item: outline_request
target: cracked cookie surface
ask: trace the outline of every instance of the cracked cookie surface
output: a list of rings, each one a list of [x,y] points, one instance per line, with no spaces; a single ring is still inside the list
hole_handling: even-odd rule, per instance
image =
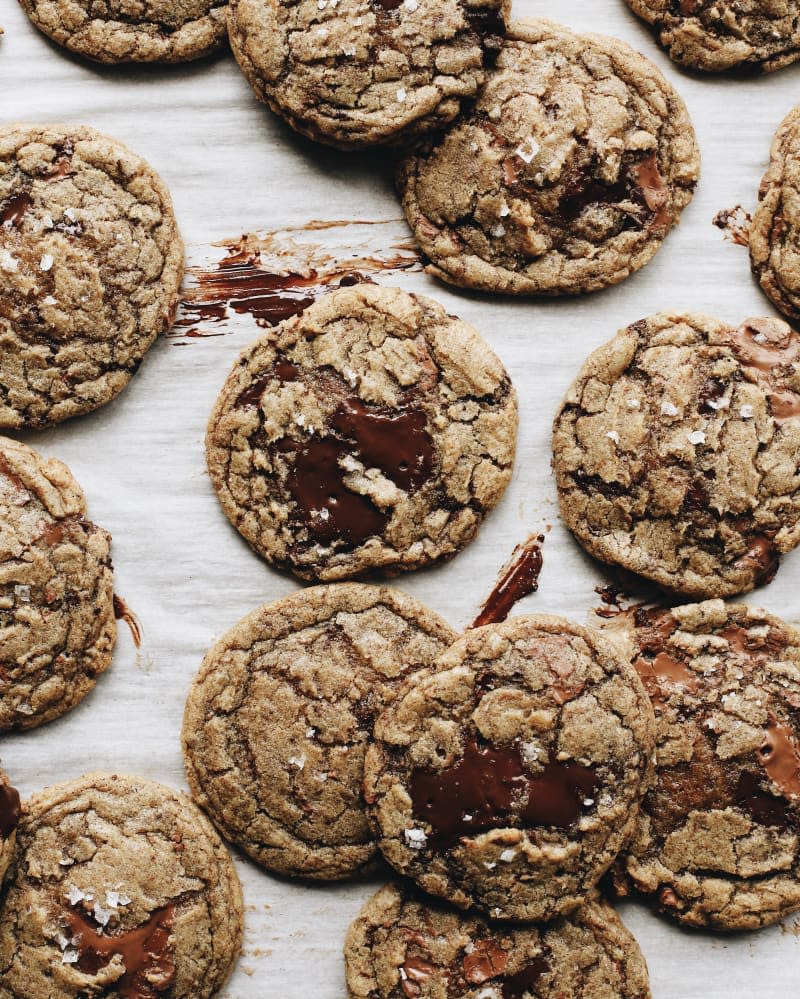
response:
[[[651,999],[646,963],[636,942],[610,906],[599,900],[590,900],[574,916],[543,927],[520,927],[489,925],[474,915],[459,914],[417,894],[407,885],[387,885],[368,901],[349,929],[344,949],[349,999],[519,999],[541,997],[569,997],[573,999]]]
[[[318,141],[348,149],[399,141],[442,127],[456,117],[465,102],[473,98],[485,80],[484,65],[495,57],[505,30],[508,0],[231,0],[229,30],[232,49],[255,94],[298,131]]]
[[[68,468],[60,461],[45,458],[20,442],[0,437],[0,674],[0,731],[33,728],[70,710],[92,690],[99,675],[110,666],[116,633],[113,599],[113,573],[110,557],[110,535],[87,519],[84,496]]]
[[[715,319],[697,314],[675,315],[661,313],[631,325],[591,355],[568,392],[555,421],[553,442],[554,464],[562,514],[570,530],[591,555],[650,579],[670,591],[694,597],[723,597],[745,592],[773,578],[781,554],[791,551],[800,541],[800,486],[796,457],[800,444],[800,338],[786,323],[776,319],[750,319],[737,329]]]
[[[438,141],[402,162],[397,178],[407,219],[423,252],[430,259],[429,272],[449,283],[494,292],[553,295],[593,291],[619,282],[650,260],[691,199],[699,173],[699,155],[691,122],[683,102],[653,64],[620,41],[593,35],[577,35],[547,20],[514,22],[475,106]]]
[[[42,427],[97,408],[116,396],[128,382],[158,333],[172,325],[183,268],[183,248],[166,187],[150,166],[118,142],[82,125],[11,125],[0,131],[0,427]]]
[[[769,167],[762,180],[759,192],[759,203],[754,213],[749,232],[749,244],[752,268],[764,292],[779,310],[793,320],[800,318],[800,108],[795,108],[788,114],[779,127],[772,143]]]
[[[18,831],[18,852],[0,910],[0,998],[7,999],[73,999],[92,994],[117,999],[207,999],[221,987],[229,975],[241,947],[243,910],[240,884],[232,862],[210,823],[183,794],[139,778],[96,773],[46,789],[28,800]]]
[[[794,0],[677,0],[626,0],[631,9],[651,25],[659,41],[673,60],[686,66],[708,72],[722,72],[740,67],[771,71],[790,64],[800,58],[800,4]]]
[[[181,62],[206,56],[222,44],[226,35],[227,0],[139,0],[135,3],[121,0],[19,0],[31,20],[44,34],[73,52],[103,63],[150,62]]]
[[[211,414],[206,440],[208,468],[221,505],[233,525],[262,557],[306,579],[329,581],[380,571],[411,570],[454,554],[473,539],[485,514],[497,504],[510,479],[515,450],[517,422],[516,394],[500,361],[471,326],[449,315],[435,301],[394,289],[366,284],[334,290],[245,349],[230,374]]]
[[[625,874],[634,887],[654,898],[659,910],[687,925],[728,930],[755,929],[775,922],[800,907],[800,720],[800,631],[759,609],[716,601],[673,608],[631,609],[615,619],[613,626],[653,700],[657,719],[656,782],[644,799],[631,843],[615,869],[622,878],[617,887],[626,890]]]
[[[421,675],[377,720],[365,763],[365,795],[380,849],[390,864],[430,893],[464,908],[476,906],[492,918],[545,921],[577,909],[614,859],[626,839],[651,776],[654,724],[651,704],[635,671],[601,635],[557,617],[523,616],[468,632],[439,658],[431,675]]]
[[[362,796],[364,754],[374,718],[411,674],[429,666],[458,636],[444,621],[413,598],[393,589],[353,584],[309,588],[265,606],[244,618],[210,650],[193,684],[185,710],[183,733],[184,755],[191,792],[224,834],[265,867],[290,875],[331,881],[356,874],[373,860],[377,848],[367,824]]]

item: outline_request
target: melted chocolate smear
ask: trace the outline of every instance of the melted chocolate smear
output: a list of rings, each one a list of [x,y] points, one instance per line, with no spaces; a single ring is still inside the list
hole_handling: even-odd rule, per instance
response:
[[[650,217],[648,227],[668,229],[673,221],[667,207],[668,193],[658,167],[656,154],[654,153],[630,167],[626,176],[622,177],[612,184],[608,184],[588,178],[583,174],[578,174],[572,184],[567,186],[565,194],[559,202],[558,213],[565,222],[574,222],[588,206],[595,204],[617,205],[626,201],[633,202],[646,210]]]
[[[171,939],[174,920],[174,905],[169,905],[154,912],[144,925],[111,936],[100,932],[84,914],[76,910],[69,911],[65,919],[78,951],[77,968],[86,974],[95,975],[116,956],[121,956],[126,971],[110,988],[126,999],[155,999],[173,984],[175,977],[175,965]]]
[[[33,206],[33,200],[30,194],[26,190],[12,195],[0,204],[0,225],[5,228],[20,228],[23,219],[28,210]]]
[[[367,497],[349,490],[343,481],[347,473],[340,467],[340,461],[349,451],[349,446],[333,438],[313,437],[302,443],[285,438],[278,442],[278,451],[293,455],[287,479],[287,487],[297,506],[296,514],[318,541],[325,544],[342,541],[353,547],[358,547],[371,537],[382,533],[390,517],[381,511]]]
[[[500,747],[480,745],[474,736],[465,745],[464,754],[457,762],[441,770],[417,769],[412,773],[410,787],[415,817],[429,825],[428,844],[435,852],[442,852],[457,844],[460,839],[497,826],[537,825],[568,828],[582,815],[584,799],[593,797],[599,780],[594,770],[575,763],[548,762],[539,774],[532,776],[525,771],[519,743]]]
[[[734,793],[734,803],[749,815],[752,820],[760,825],[787,829],[789,817],[786,800],[778,798],[764,792],[759,779],[755,774],[748,772],[742,772],[739,777]]]
[[[141,623],[137,616],[128,606],[122,597],[118,596],[115,592],[113,595],[113,604],[115,619],[124,621],[131,633],[134,644],[137,649],[141,647],[143,631]]]
[[[263,375],[258,378],[240,393],[235,403],[235,408],[246,408],[260,405],[261,398],[268,385],[277,380],[283,384],[296,381],[300,376],[300,369],[286,358],[279,358],[275,363],[271,372]]]
[[[522,546],[517,546],[511,560],[503,569],[494,588],[482,606],[479,614],[470,626],[474,628],[505,621],[517,602],[538,590],[539,578],[543,565],[542,545],[544,541],[544,535],[531,536]]]
[[[12,785],[5,784],[0,787],[0,836],[3,840],[7,840],[18,826],[21,812],[20,794]]]
[[[753,217],[738,204],[736,207],[719,211],[712,221],[714,226],[723,231],[724,238],[740,246],[749,246],[750,231]]]
[[[800,362],[800,336],[783,324],[771,319],[755,320],[751,319],[729,335],[727,342],[743,365],[752,369],[758,382],[767,394],[772,417],[779,424],[800,415],[800,395],[786,384],[790,378],[784,373],[789,369],[792,375]]]
[[[534,995],[541,977],[549,971],[549,966],[546,960],[538,958],[526,966],[519,972],[502,980],[501,989],[503,999],[522,999],[527,994]]]
[[[780,564],[780,555],[771,538],[762,535],[753,537],[748,540],[748,550],[733,563],[734,568],[742,569],[753,574],[755,585],[766,585],[774,579]]]
[[[763,743],[758,752],[759,759],[768,776],[787,798],[800,798],[800,758],[793,730],[778,720],[774,714],[770,712],[768,726]]]
[[[434,461],[433,441],[426,429],[427,421],[424,410],[412,408],[396,411],[363,402],[355,397],[341,403],[330,420],[331,427],[344,437],[356,441],[355,453],[367,467],[377,467],[402,490],[413,493],[431,477]]]

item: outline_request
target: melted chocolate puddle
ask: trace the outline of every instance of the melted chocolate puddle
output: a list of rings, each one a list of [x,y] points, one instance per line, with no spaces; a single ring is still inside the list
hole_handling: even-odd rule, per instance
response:
[[[406,242],[391,247],[398,252],[384,256],[367,252],[362,256],[353,255],[352,241],[341,247],[326,247],[316,243],[298,243],[279,236],[289,230],[278,230],[262,235],[248,234],[216,244],[228,252],[218,263],[209,267],[194,266],[186,270],[191,283],[184,288],[179,315],[170,334],[178,345],[185,345],[191,340],[224,335],[225,331],[208,330],[209,324],[222,325],[234,314],[249,315],[262,327],[271,327],[301,312],[332,287],[355,284],[371,280],[370,274],[420,269],[420,258],[415,248]],[[396,221],[335,220],[331,221],[312,221],[291,231],[315,231],[356,226],[385,225]]]
[[[465,744],[463,757],[443,770],[418,769],[412,772],[410,787],[414,815],[431,827],[426,843],[433,851],[442,852],[456,845],[460,839],[499,826],[546,826],[567,829],[584,813],[587,800],[592,800],[599,780],[594,769],[575,763],[548,761],[537,775],[526,771],[520,745],[496,746],[481,744],[473,737]]]
[[[126,971],[110,988],[126,999],[156,999],[170,987],[175,978],[175,966],[171,938],[174,919],[174,905],[169,905],[154,912],[145,924],[130,930],[111,935],[101,933],[81,911],[71,910],[66,915],[67,924],[78,952],[77,968],[86,974],[95,975],[109,964],[115,956],[121,957]]]
[[[124,621],[131,633],[134,644],[138,650],[141,646],[143,631],[140,621],[135,613],[130,610],[124,599],[115,593],[113,596],[113,604],[115,619]]]
[[[474,628],[504,621],[518,601],[538,590],[539,578],[543,565],[542,545],[544,541],[544,534],[531,536],[524,544],[516,548],[509,563],[502,569],[494,588],[482,606],[479,614],[470,626]]]

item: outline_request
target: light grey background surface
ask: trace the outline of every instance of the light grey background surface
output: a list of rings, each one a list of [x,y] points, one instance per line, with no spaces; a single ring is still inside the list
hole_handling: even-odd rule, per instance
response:
[[[212,402],[237,354],[259,330],[246,315],[225,326],[225,336],[206,339],[161,338],[124,394],[101,411],[53,430],[23,436],[38,449],[67,461],[86,491],[91,517],[113,533],[117,590],[141,619],[145,637],[138,653],[123,626],[112,669],[78,710],[45,728],[0,740],[1,760],[24,794],[95,768],[114,769],[185,787],[179,741],[184,698],[191,679],[212,640],[259,604],[289,592],[297,584],[267,568],[229,526],[214,498],[203,461],[203,433]],[[672,66],[621,0],[515,0],[516,16],[556,16],[574,28],[618,35],[649,55],[675,84],[693,115],[703,155],[703,179],[682,223],[650,265],[620,287],[582,299],[549,302],[515,301],[455,293],[419,272],[376,277],[432,295],[481,330],[506,363],[519,391],[521,414],[518,459],[512,486],[471,547],[445,566],[401,579],[397,582],[460,627],[468,624],[514,545],[549,525],[540,591],[519,609],[560,613],[585,623],[604,576],[576,547],[559,521],[549,465],[550,423],[559,400],[586,353],[610,337],[617,328],[659,309],[701,310],[732,322],[773,312],[750,277],[747,251],[724,240],[710,222],[716,211],[739,203],[752,208],[774,128],[800,95],[800,65],[764,79],[728,80],[692,77]],[[299,139],[256,102],[228,53],[211,62],[171,68],[102,68],[83,63],[50,43],[29,24],[14,0],[0,0],[0,123],[16,120],[85,122],[121,139],[149,160],[170,186],[191,262],[223,255],[208,244],[244,232],[302,225],[312,219],[394,219],[384,226],[295,233],[294,240],[325,244],[344,257],[407,239],[385,162],[376,157],[338,154]],[[344,999],[341,951],[346,926],[375,885],[323,887],[282,882],[237,857],[248,906],[245,952],[225,994],[230,999]],[[655,998],[783,999],[800,994],[797,970],[800,942],[793,921],[761,933],[728,937],[681,932],[632,903],[622,910],[648,958]],[[800,553],[786,558],[776,581],[749,598],[790,619],[797,619]]]

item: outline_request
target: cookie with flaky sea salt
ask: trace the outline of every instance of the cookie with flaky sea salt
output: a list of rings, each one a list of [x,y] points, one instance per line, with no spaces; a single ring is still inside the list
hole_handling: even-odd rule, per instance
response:
[[[471,326],[452,316],[433,300],[394,289],[365,284],[336,290],[254,342],[237,360],[212,411],[206,438],[207,461],[212,482],[226,516],[261,556],[303,578],[324,581],[352,578],[376,571],[393,572],[415,569],[455,554],[475,536],[485,515],[498,503],[511,477],[517,426],[516,394],[499,359]]]
[[[349,999],[525,999],[558,999],[651,999],[647,968],[638,945],[609,904],[591,899],[574,916],[542,927],[489,925],[475,915],[463,915],[422,897],[405,884],[385,886],[366,903],[348,931],[345,946],[345,960]]]
[[[150,166],[116,140],[78,125],[13,125],[0,128],[0,427],[42,427],[97,408],[114,398],[128,383],[156,336],[172,324],[183,270],[183,250],[168,191]]]
[[[703,315],[662,313],[632,324],[591,355],[572,384],[554,422],[553,458],[562,515],[568,527],[591,555],[650,579],[668,590],[694,597],[721,597],[743,593],[775,576],[780,554],[791,551],[800,541],[800,483],[797,478],[797,454],[800,447],[800,338],[785,322],[775,319],[750,319],[737,328]]]
[[[692,125],[683,102],[656,67],[619,40],[593,35],[578,35],[547,20],[513,22],[493,70],[474,107],[437,140],[402,163],[397,178],[407,219],[434,275],[455,285],[511,294],[554,295],[593,291],[619,282],[650,260],[691,199],[699,173],[699,155]]]
[[[668,609],[633,609],[615,618],[614,626],[653,700],[658,728],[656,782],[643,801],[634,836],[617,869],[617,888],[629,885],[653,897],[661,911],[687,925],[729,930],[752,929],[771,924],[800,908],[800,720],[800,631],[760,609],[714,601]]]
[[[67,467],[61,461],[47,459],[20,442],[0,437],[0,678],[0,731],[33,728],[70,710],[92,690],[99,675],[110,666],[116,633],[113,599],[113,574],[110,556],[110,535],[87,519],[84,495]]]
[[[599,633],[551,616],[520,616],[501,624],[472,629],[439,658],[433,671],[411,683],[378,718],[365,762],[365,798],[381,851],[394,868],[417,881],[424,890],[464,908],[475,907],[496,919],[545,921],[578,909],[626,841],[651,775],[655,724],[649,699],[632,665]]]
[[[399,142],[444,126],[477,94],[485,79],[485,68],[497,54],[505,29],[509,0],[299,0],[230,0],[229,35],[235,57],[257,96],[297,130],[313,139],[345,149]]]
[[[691,68],[713,73],[739,68],[768,72],[793,63],[800,57],[800,4],[795,0],[677,0],[625,0],[633,11],[651,25],[660,43],[674,61]]]
[[[284,874],[326,880],[341,879],[362,871],[375,858],[376,846],[367,824],[362,793],[364,755],[374,718],[408,677],[427,667],[456,639],[456,633],[440,618],[413,598],[393,589],[356,584],[337,584],[303,590],[251,613],[225,635],[208,653],[191,689],[186,706],[183,729],[184,758],[192,793],[225,836],[263,865]]]
[[[793,320],[800,318],[800,107],[792,110],[781,123],[773,140],[769,167],[762,180],[759,192],[759,203],[754,213],[749,232],[749,243],[752,268],[763,290],[779,310]]]
[[[23,8],[37,28],[70,51],[103,63],[154,62],[180,62],[204,57],[222,45],[226,35],[227,0],[139,0],[133,4],[125,0],[103,0],[102,4],[94,0],[20,0]]]
[[[226,982],[242,945],[243,907],[240,884],[232,861],[210,823],[182,793],[137,777],[94,773],[46,789],[27,801],[18,830],[18,849],[0,907],[0,996],[7,999],[78,999],[89,995],[115,999],[209,999]]]

